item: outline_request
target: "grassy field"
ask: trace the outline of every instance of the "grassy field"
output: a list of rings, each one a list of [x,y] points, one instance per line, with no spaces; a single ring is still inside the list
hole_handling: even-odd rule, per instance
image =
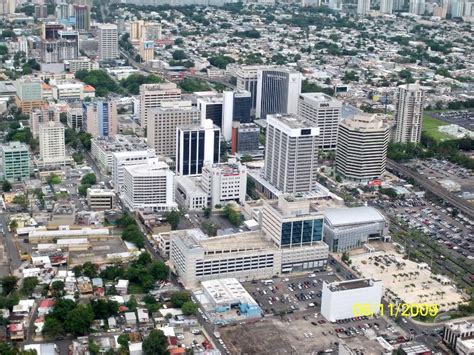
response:
[[[436,140],[440,141],[443,140],[448,139],[452,139],[454,138],[444,133],[438,131],[438,127],[446,125],[448,125],[449,124],[440,120],[430,116],[429,113],[425,113],[423,119],[423,124],[422,131],[426,132],[427,134]]]

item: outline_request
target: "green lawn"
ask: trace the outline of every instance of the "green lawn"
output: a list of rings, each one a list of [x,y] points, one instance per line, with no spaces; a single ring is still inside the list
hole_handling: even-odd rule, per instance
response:
[[[438,127],[446,125],[448,125],[449,124],[445,122],[430,116],[429,113],[425,113],[423,118],[423,122],[422,131],[426,132],[427,134],[436,140],[439,141],[447,139],[452,139],[454,138],[444,133],[438,131]]]

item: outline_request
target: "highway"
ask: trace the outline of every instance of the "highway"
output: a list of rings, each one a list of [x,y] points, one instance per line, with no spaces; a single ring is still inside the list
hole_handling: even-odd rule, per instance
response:
[[[148,73],[158,75],[164,78],[168,78],[166,72],[162,70],[156,69],[151,68],[141,63],[136,62],[128,53],[120,49],[120,54],[124,57],[128,59],[129,65]],[[221,84],[231,89],[235,89],[236,87],[228,81],[223,78],[211,78],[196,74],[191,73],[186,71],[184,73],[185,77],[198,79],[217,84]]]
[[[387,162],[387,169],[391,171],[398,176],[402,176],[411,178],[424,189],[428,191],[434,195],[439,197],[459,210],[463,214],[471,219],[474,219],[474,208],[472,204],[465,200],[453,194],[446,190],[436,183],[431,181],[407,167],[392,160],[388,159]]]

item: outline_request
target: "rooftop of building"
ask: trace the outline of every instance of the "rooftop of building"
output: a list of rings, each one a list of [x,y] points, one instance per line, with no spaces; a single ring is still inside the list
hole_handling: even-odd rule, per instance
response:
[[[235,162],[225,162],[223,163],[212,163],[214,164],[209,163],[205,164],[204,168],[202,169],[218,170],[224,175],[239,174],[244,168],[245,170],[245,166],[239,163]]]
[[[248,304],[257,305],[256,301],[253,298],[246,290],[238,280],[234,278],[225,278],[223,279],[219,279],[206,281],[202,281],[201,284],[202,288],[212,297],[212,301],[216,304],[227,305],[236,303],[236,302]]]
[[[389,125],[387,122],[387,117],[382,114],[357,114],[354,116],[346,119],[342,121],[341,125],[345,126],[352,130],[363,132],[371,132],[384,131],[389,129]]]
[[[474,331],[474,322],[472,321],[461,320],[457,321],[447,322],[445,326],[454,332],[461,333],[471,332]]]
[[[362,207],[342,208],[329,208],[324,211],[324,215],[329,224],[333,226],[344,226],[358,224],[378,222],[384,222],[385,218],[382,213],[377,210],[376,208],[367,206]]]
[[[214,237],[209,237],[205,233],[198,229],[193,229],[184,231],[184,233],[180,233],[181,238],[187,247],[191,249],[200,247],[203,248],[208,255],[218,251],[220,256],[220,252],[226,250],[229,252],[243,252],[251,250],[276,249],[273,243],[263,237],[260,231],[253,231]]]
[[[148,164],[134,165],[126,166],[125,169],[130,175],[135,176],[146,177],[150,177],[163,174],[163,172],[169,172],[169,165],[166,163],[157,159],[149,159]]]
[[[335,101],[337,102],[338,100],[324,93],[316,92],[312,92],[310,93],[301,93],[300,96],[301,97],[307,98],[315,101],[322,102],[331,102]]]
[[[322,216],[321,210],[316,209],[314,204],[311,203],[310,199],[300,196],[293,194],[283,194],[278,197],[278,200],[270,200],[265,202],[273,211],[273,213],[279,214],[281,218],[287,218],[309,216]]]
[[[188,192],[201,193],[207,196],[207,193],[201,188],[199,180],[200,178],[196,177],[182,176],[177,176],[175,179],[177,183],[179,183]]]
[[[309,129],[314,128],[316,127],[314,123],[310,122],[295,114],[273,114],[271,115],[267,115],[267,121],[273,119],[274,119],[282,123],[291,129]]]
[[[102,149],[109,152],[128,152],[148,150],[149,148],[143,139],[137,137],[125,135],[118,135],[114,137],[101,137],[93,138],[93,142],[99,146]]]
[[[372,287],[376,281],[372,279],[358,279],[354,280],[330,283],[328,286],[331,291],[334,292],[342,291],[351,290],[362,288]]]
[[[28,151],[29,148],[28,147],[25,143],[23,143],[16,141],[12,141],[2,145],[1,148],[4,152],[9,152],[24,151],[24,150]]]

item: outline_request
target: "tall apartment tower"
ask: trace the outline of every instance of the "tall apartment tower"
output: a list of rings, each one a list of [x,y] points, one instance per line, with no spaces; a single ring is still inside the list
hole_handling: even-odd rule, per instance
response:
[[[381,0],[380,3],[380,12],[386,14],[392,14],[393,10],[394,0]]]
[[[383,115],[370,114],[362,114],[343,120],[340,125],[339,130],[338,143],[336,153],[336,171],[346,178],[360,182],[366,182],[380,177],[385,171],[387,152],[390,132],[390,128]]]
[[[75,26],[76,30],[81,31],[89,31],[90,29],[90,10],[89,6],[85,5],[74,5],[75,21]]]
[[[45,122],[53,121],[60,122],[60,115],[59,111],[49,106],[48,104],[44,104],[41,108],[37,108],[33,109],[30,113],[30,118],[29,122],[30,124],[30,128],[33,138],[38,138],[39,134],[39,124]]]
[[[118,32],[117,25],[113,24],[99,24],[98,29],[98,38],[99,56],[99,60],[104,61],[116,59],[119,55],[118,50]]]
[[[396,143],[419,143],[421,138],[424,103],[424,92],[418,81],[417,83],[402,85],[397,88],[395,100],[395,104],[394,121],[395,123],[393,135],[393,141]]]
[[[144,28],[145,22],[142,20],[137,20],[135,21],[131,21],[130,24],[130,41],[134,42],[135,41],[140,41],[144,36],[144,32],[145,26]]]
[[[201,175],[203,167],[205,163],[219,163],[220,157],[220,140],[221,130],[210,120],[205,120],[203,124],[194,125],[178,126],[176,134],[176,175]]]
[[[267,116],[267,132],[265,156],[264,177],[268,182],[283,193],[290,193],[305,192],[313,190],[317,179],[317,152],[318,138],[320,130],[315,124],[295,115],[283,115],[278,114]]]
[[[369,0],[358,0],[357,5],[357,14],[362,15],[366,15],[370,10],[371,5],[371,1]]]
[[[181,99],[181,89],[178,88],[176,84],[172,83],[163,83],[159,84],[142,84],[140,87],[140,104],[139,106],[140,110],[139,115],[137,114],[140,118],[140,124],[143,129],[147,128],[149,112],[150,109],[155,108],[161,107],[161,103],[165,101],[177,101]]]
[[[64,125],[58,122],[46,122],[39,125],[39,139],[40,157],[44,165],[63,165],[66,161],[65,138],[65,130]]]
[[[115,100],[97,100],[95,101],[84,104],[85,120],[83,120],[84,130],[89,133],[94,137],[114,137],[118,132],[117,109]]]
[[[258,70],[257,96],[256,109],[256,117],[265,119],[268,114],[297,114],[298,97],[301,91],[302,76],[299,72],[283,68],[270,68]]]
[[[158,155],[162,155],[170,158],[174,158],[176,154],[176,130],[178,126],[195,124],[199,124],[200,120],[200,111],[189,101],[164,101],[159,108],[151,109],[148,123],[147,134],[147,142],[148,146],[154,149]]]
[[[409,12],[413,14],[419,15],[423,15],[425,12],[425,0],[410,0],[409,3]]]
[[[305,93],[299,95],[298,110],[298,115],[302,118],[313,123],[320,128],[320,134],[318,140],[318,148],[324,150],[333,150],[336,148],[337,142],[338,127],[341,115],[342,102],[323,93]]]

